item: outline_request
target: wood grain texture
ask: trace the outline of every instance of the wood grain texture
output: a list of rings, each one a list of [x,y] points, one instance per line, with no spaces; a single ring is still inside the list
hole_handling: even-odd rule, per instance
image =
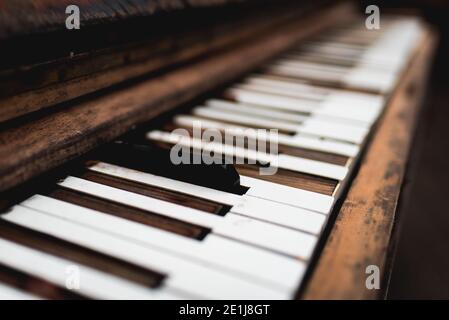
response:
[[[388,259],[390,246],[396,219],[396,210],[401,191],[401,186],[404,176],[418,110],[424,92],[426,75],[428,70],[436,38],[432,31],[428,30],[424,35],[412,60],[404,76],[393,94],[365,155],[358,173],[351,186],[322,252],[301,297],[305,299],[372,299],[381,298],[386,289],[389,274]],[[375,265],[380,268],[381,278],[381,290],[367,290],[365,284],[367,276],[365,272],[367,265]]]
[[[295,45],[298,41],[318,32],[346,18],[352,11],[352,6],[347,3],[338,3],[334,7],[291,22],[258,38],[226,51],[159,76],[74,105],[12,128],[6,128],[0,131],[0,191],[4,191],[82,154],[130,130],[135,126],[151,119],[229,81],[233,80],[245,73],[252,70],[273,56]]]
[[[201,8],[228,5],[228,4],[245,2],[245,0],[150,0],[130,0],[126,1],[108,0],[98,0],[94,1],[86,0],[2,0],[0,3],[0,39],[8,37],[31,33],[42,32],[46,32],[65,28],[65,21],[67,17],[65,10],[68,5],[77,5],[80,9],[80,16],[83,24],[88,26],[114,22],[145,16],[152,16],[197,7]]]
[[[79,52],[73,56],[58,57],[48,61],[40,61],[35,64],[22,66],[4,70],[0,70],[0,122],[4,121],[85,95],[140,76],[193,59],[258,35],[274,28],[298,15],[304,10],[301,6],[291,10],[277,10],[269,20],[263,18],[261,11],[251,16],[236,17],[235,21],[225,21],[221,24],[203,25],[192,27],[192,29],[168,31],[159,35],[150,34],[141,40],[114,46]]]

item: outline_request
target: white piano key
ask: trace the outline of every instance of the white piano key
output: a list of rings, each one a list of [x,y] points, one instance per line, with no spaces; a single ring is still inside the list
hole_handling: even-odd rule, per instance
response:
[[[375,91],[379,91],[383,93],[389,92],[393,87],[396,82],[397,78],[397,74],[393,73],[381,72],[376,72],[372,70],[362,66],[354,69],[348,74],[344,77],[343,82],[349,86],[369,90]]]
[[[242,185],[250,188],[247,193],[249,195],[292,205],[326,214],[330,213],[332,207],[334,203],[334,197],[309,191],[299,189],[270,182],[263,180],[242,175],[240,175],[240,181]]]
[[[347,155],[348,151],[350,156],[354,156],[354,147],[349,146],[348,143],[361,143],[368,131],[367,129],[333,122],[324,118],[309,116],[308,119],[295,125],[287,124],[283,126],[284,130],[295,128],[295,139],[290,135],[279,133],[277,137],[272,136],[269,132],[267,138],[275,143],[286,144],[292,146],[311,148],[315,150]],[[235,113],[224,111],[213,111],[215,120],[212,120],[195,116],[181,115],[174,118],[175,123],[186,126],[193,127],[199,124],[204,128],[211,128],[221,130],[230,130],[223,132],[240,136],[251,137],[260,140],[254,128],[249,127],[257,122],[260,126],[262,122],[255,120],[258,115],[259,109],[256,107],[253,112],[254,116],[241,116]],[[325,139],[332,139],[331,144],[324,144]],[[307,141],[307,146],[301,144],[302,141]],[[233,124],[219,121],[233,121]],[[274,126],[278,123],[271,122],[270,124]],[[262,120],[268,126],[268,121]],[[299,139],[302,135],[305,139]]]
[[[222,255],[227,253],[232,254],[237,258],[227,261],[227,265],[237,264],[241,265],[240,268],[252,268],[252,275],[256,274],[255,269],[260,268],[257,273],[262,274],[266,269],[265,278],[273,282],[275,280],[278,284],[283,286],[287,290],[281,289],[292,297],[300,282],[301,282],[306,270],[306,263],[298,260],[285,257],[257,248],[246,246],[236,246],[230,241],[223,237],[212,235],[203,240],[210,253],[210,257],[217,257],[214,259],[219,259]],[[263,267],[260,266],[263,262]],[[255,263],[257,261],[262,263]]]
[[[237,278],[165,253],[131,242],[110,234],[97,231],[79,224],[60,219],[38,211],[19,206],[15,206],[12,211],[1,217],[9,221],[65,240],[143,267],[161,271],[168,275],[164,282],[164,288],[183,292],[194,297],[214,299],[286,299],[289,295]],[[30,269],[35,269],[36,260],[27,260]],[[124,290],[117,293],[128,297],[132,294],[126,295]],[[113,293],[112,288],[106,288],[109,293]],[[83,284],[89,281],[82,281],[81,288],[83,288]],[[48,259],[43,259],[44,263]]]
[[[296,56],[299,58],[301,54],[313,56],[336,57],[336,58],[355,63],[355,65],[360,65],[369,66],[373,68],[379,68],[383,70],[389,70],[390,65],[379,59],[375,57],[371,57],[371,59],[365,58],[366,54],[370,49],[370,45],[364,48],[350,47],[341,47],[342,44],[337,42],[323,42],[321,43],[315,43],[311,45],[305,45],[302,50]],[[375,45],[373,43],[371,46]]]
[[[276,74],[315,80],[335,82],[345,84],[345,85],[366,90],[385,92],[390,89],[396,78],[396,74],[380,70],[374,70],[364,67],[352,69],[345,73],[336,73],[330,70],[318,69],[313,69],[303,68],[292,63],[275,63],[266,69],[269,71]]]
[[[276,139],[269,134],[267,136],[267,141],[275,143],[284,144],[289,146],[314,150],[337,154],[352,157],[356,156],[359,151],[359,147],[356,145],[339,141],[334,141],[318,137],[315,135],[311,136],[302,134],[297,134],[293,136],[278,133]],[[208,128],[220,130],[225,130],[231,134],[238,136],[244,136],[250,138],[258,138],[256,133],[249,128],[241,125],[235,125],[207,119],[204,119],[187,115],[178,115],[174,117],[174,122],[180,126],[193,127],[199,122],[203,128]]]
[[[238,89],[228,89],[229,94],[237,100],[243,103],[253,104],[270,108],[292,111],[309,113],[315,115],[325,116],[343,120],[361,121],[371,123],[373,120],[373,111],[368,108],[357,105],[357,101],[350,105],[346,105],[342,110],[347,113],[338,112],[338,108],[333,106],[330,99],[330,103],[303,100],[293,97],[284,96],[271,94],[248,90]]]
[[[241,176],[241,184],[250,188],[245,195],[253,195],[256,197],[281,202],[295,206],[323,213],[328,213],[334,200],[332,197],[314,192],[298,189],[244,176]],[[126,172],[121,172],[125,168],[120,168],[116,166],[113,167],[109,164],[101,163],[89,168],[97,171],[120,177],[126,178],[144,183],[157,185],[172,190],[186,193],[191,191],[191,194],[224,204],[233,206],[240,202],[239,196],[221,191],[194,185],[179,181],[175,183],[170,183],[169,179],[152,175],[147,173],[143,174],[137,173],[131,169],[126,169]],[[271,188],[273,192],[269,192]],[[268,199],[265,195],[269,195]]]
[[[302,96],[307,99],[311,99],[319,101],[324,100],[322,99],[334,91],[333,90],[326,88],[308,85],[304,83],[289,81],[286,79],[280,80],[275,77],[267,75],[259,74],[254,74],[244,79],[245,83],[258,85],[269,86],[273,88],[277,88],[290,91]]]
[[[309,116],[302,115],[288,112],[269,109],[265,108],[261,108],[255,105],[247,105],[228,101],[224,100],[214,99],[210,99],[205,103],[210,109],[221,110],[230,112],[234,112],[254,114],[256,113],[260,116],[272,118],[289,122],[301,122],[307,119]]]
[[[242,202],[242,197],[239,195],[205,187],[156,175],[107,163],[103,162],[98,162],[88,167],[90,170],[121,178],[142,183],[144,184],[156,186],[161,188],[194,196],[231,206],[237,205]]]
[[[264,93],[283,95],[305,100],[310,100],[314,102],[320,102],[325,99],[330,92],[324,92],[320,95],[316,93],[303,90],[297,90],[286,87],[285,86],[273,85],[262,80],[262,83],[258,83],[261,81],[254,81],[248,80],[248,83],[236,84],[232,88],[245,90],[256,91]]]
[[[348,115],[348,118],[353,119],[352,124],[364,125],[366,122],[371,123],[381,110],[382,105],[382,98],[378,99],[363,99],[358,95],[354,95],[350,92],[344,93],[343,92],[333,93],[329,93],[320,99],[320,109],[319,113],[322,114],[340,118],[342,114]],[[254,84],[244,84],[235,86],[235,88],[239,88],[245,90],[250,90],[273,94],[284,95],[301,99],[302,93],[288,88],[274,87],[266,85]]]
[[[284,121],[280,121],[257,117],[234,112],[231,110],[220,110],[212,108],[204,107],[197,107],[192,110],[192,114],[208,118],[225,121],[238,123],[249,126],[261,128],[276,129],[292,132],[296,132],[298,125],[292,123],[288,123]]]
[[[357,53],[362,52],[365,50],[380,37],[380,33],[374,34],[371,32],[367,32],[354,29],[356,28],[342,28],[337,31],[333,33],[325,33],[321,35],[318,39],[311,39],[310,41],[306,41],[299,46],[300,49],[309,50],[316,50],[320,51],[324,49],[330,50],[327,52],[332,54],[332,51],[337,49],[346,50],[345,55],[351,52]],[[357,43],[351,41],[341,40],[348,38],[351,40],[356,40],[353,38],[357,38]]]
[[[338,79],[342,76],[348,72],[349,67],[343,67],[331,65],[312,62],[304,61],[293,60],[282,58],[274,61],[270,66],[277,67],[285,67],[294,70],[300,71],[306,74],[314,74],[319,75],[323,77],[329,77],[333,78]]]
[[[321,97],[314,100],[326,105],[333,106],[336,108],[342,107],[346,107],[366,112],[377,111],[372,109],[377,109],[381,107],[382,99],[379,99],[378,96],[373,96],[365,97],[356,93],[339,91],[335,90],[331,91],[329,90],[326,94]],[[284,95],[301,99],[303,99],[303,91],[297,91],[296,89],[282,86],[278,84],[277,85],[263,84],[241,84],[234,86],[234,88],[246,90],[263,92],[273,94]]]
[[[149,197],[127,191],[115,188],[80,178],[70,176],[57,183],[66,188],[86,193],[92,195],[115,202],[126,204],[131,206],[163,215],[213,229],[219,226],[223,221],[223,217],[198,210]]]
[[[292,115],[291,120],[287,120],[290,114],[282,112],[278,112],[280,117],[285,119],[274,120],[261,118],[260,111],[265,111],[256,107],[251,107],[246,110],[247,114],[242,113],[240,110],[229,110],[229,108],[213,107],[197,107],[192,112],[195,116],[208,118],[203,120],[208,121],[211,118],[217,121],[226,121],[249,127],[273,128],[290,132],[301,133],[325,138],[336,139],[358,144],[362,142],[368,132],[369,125],[365,122],[358,122],[359,126],[353,123],[337,120],[339,116],[337,110],[331,109],[329,113],[334,113],[336,118],[329,118],[327,115],[323,116],[316,115],[320,110],[295,124],[293,122],[295,115]],[[202,122],[203,118],[195,118],[196,121]],[[277,117],[276,112],[272,112],[272,116]]]
[[[338,42],[331,42],[328,41],[324,42],[313,42],[305,44],[300,47],[300,52],[303,52],[312,54],[319,53],[323,54],[332,55],[355,57],[359,57],[365,50],[362,48],[352,46],[344,45]]]
[[[353,68],[364,68],[369,74],[373,72],[376,73],[382,73],[386,74],[390,73],[394,73],[390,66],[383,63],[370,60],[363,60],[363,52],[356,56],[346,56],[330,54],[316,53],[315,54],[302,52],[297,54],[288,55],[279,60],[279,64],[290,65],[297,68],[318,69],[325,70],[332,72],[343,74],[351,73]],[[341,60],[345,65],[338,64]],[[321,63],[320,59],[325,61]]]
[[[147,137],[154,140],[182,145],[186,147],[191,147],[205,151],[228,156],[234,156],[240,159],[251,159],[254,163],[258,162],[268,164],[271,166],[309,174],[316,175],[327,178],[339,180],[343,180],[347,173],[346,167],[314,160],[307,159],[281,154],[268,154],[263,152],[215,142],[210,142],[204,143],[199,139],[186,137],[173,132],[169,133],[155,130],[147,133]]]
[[[382,107],[384,102],[384,97],[380,95],[367,93],[355,92],[348,92],[347,90],[326,88],[300,82],[287,78],[281,78],[274,76],[259,74],[253,74],[245,79],[245,83],[255,84],[288,90],[302,95],[307,94],[310,99],[314,99],[322,101],[324,96],[325,97],[330,95],[340,97],[340,96],[351,97],[349,98],[363,105],[372,106],[376,108]]]
[[[78,292],[92,298],[103,299],[177,299],[182,297],[159,288],[153,289],[147,288],[83,265],[76,264],[72,261],[61,258],[0,238],[0,261],[4,264],[10,267],[43,279],[64,288],[66,287],[67,272],[67,268],[74,265],[78,267],[80,278],[80,286]],[[32,217],[31,222],[42,215],[33,210],[15,207],[12,212],[3,217],[7,220],[14,220],[9,217],[15,215],[16,211],[21,210],[26,213],[25,217]],[[30,229],[39,229],[38,225],[42,224],[39,220],[35,227],[30,225]],[[41,222],[45,222],[44,218]]]
[[[311,135],[315,135],[319,136],[342,140],[356,144],[361,144],[369,132],[369,129],[360,127],[356,127],[323,121],[314,117],[304,122],[301,126],[298,126],[297,132],[302,133],[306,133]]]
[[[287,53],[284,57],[292,60],[307,61],[325,61],[329,63],[342,64],[346,64],[346,66],[351,66],[353,67],[358,66],[387,71],[389,70],[388,66],[381,63],[377,63],[374,61],[360,61],[361,55],[356,56],[352,56],[337,54],[330,54],[323,52],[301,52],[297,53]]]
[[[314,136],[308,136],[299,134],[292,136],[280,135],[279,133],[278,138],[279,143],[284,144],[295,147],[295,146],[320,151],[338,154],[350,157],[355,157],[359,152],[359,146],[354,144],[340,141],[335,141],[324,139]]]
[[[300,101],[297,99],[286,97],[281,97],[255,92],[247,91],[239,89],[229,89],[227,92],[237,100],[237,101],[248,104],[254,104],[264,106],[271,108],[292,111],[307,113],[312,113],[318,109],[319,103],[311,101]]]
[[[42,298],[17,288],[12,287],[6,284],[0,283],[0,300],[41,300]]]
[[[362,60],[365,61],[379,61],[388,66],[394,71],[400,69],[407,60],[407,56],[411,54],[412,50],[411,50],[416,41],[421,35],[422,29],[419,20],[404,20],[395,22],[389,29],[388,32],[386,32],[367,50],[363,53]]]
[[[281,64],[274,63],[265,69],[268,73],[272,73],[278,75],[287,76],[296,78],[296,77],[309,80],[316,80],[330,82],[342,82],[344,75],[342,74],[337,74],[330,72],[322,70],[307,69],[303,69],[290,64],[285,64],[287,63]]]
[[[303,262],[252,247],[224,238],[211,234],[201,241],[191,239],[128,220],[62,201],[39,195],[36,195],[19,204],[25,207],[47,213],[57,217],[79,223],[89,227],[116,235],[124,239],[128,239],[162,251],[184,257],[205,265],[210,265],[211,268],[232,274],[265,285],[282,292],[292,292],[300,281],[303,275],[305,267]]]
[[[258,121],[262,117],[264,122],[260,123],[263,127],[270,128],[280,122],[286,124],[284,130],[289,130],[292,123],[300,124],[307,121],[312,118],[324,122],[334,123],[350,127],[361,128],[369,128],[378,112],[372,108],[363,108],[359,101],[350,101],[342,96],[334,97],[332,94],[327,100],[320,102],[320,108],[310,116],[301,115],[285,111],[275,110],[255,105],[247,105],[221,100],[210,100],[206,102],[209,110],[214,110],[211,117],[220,120],[225,121],[229,114],[232,119],[228,120],[243,123],[249,126],[256,126]],[[351,114],[351,119],[342,118],[340,114]],[[272,121],[277,121],[271,123],[266,121],[267,116]],[[253,124],[249,123],[250,119],[255,119]],[[218,112],[223,112],[227,114],[222,116]],[[203,116],[208,117],[208,115]]]
[[[349,112],[353,114],[352,116],[355,120],[357,118],[363,121],[372,122],[373,119],[378,116],[384,105],[384,97],[380,95],[371,96],[368,98],[358,95],[350,93],[351,94],[341,93],[331,93],[328,98],[323,101],[321,105],[322,108],[330,111],[332,107],[335,113],[338,109],[341,112]]]
[[[315,62],[301,61],[297,59],[294,60],[286,58],[280,58],[282,59],[277,59],[275,62],[276,65],[281,65],[292,66],[296,68],[304,69],[308,69],[326,72],[338,74],[345,74],[349,72],[350,71],[350,67],[344,67],[332,65],[316,63]]]
[[[322,214],[298,207],[251,196],[243,196],[244,201],[231,209],[231,212],[251,217],[278,224],[282,226],[287,226],[294,229],[308,232],[317,235],[321,232],[326,221],[326,217]]]
[[[321,231],[325,221],[325,217],[315,212],[266,200],[245,195],[237,195],[188,183],[167,178],[118,166],[102,162],[89,166],[89,169],[98,172],[166,189],[213,201],[231,206],[231,212],[271,222],[312,233],[317,234]]]
[[[351,50],[355,52],[363,51],[370,47],[375,41],[377,41],[388,28],[384,23],[382,30],[370,31],[360,29],[359,23],[364,21],[361,20],[357,23],[355,23],[351,26],[343,27],[339,28],[331,33],[323,33],[316,39],[312,39],[303,43],[301,43],[300,48],[319,47],[325,47],[331,50],[331,54],[333,49],[344,49]]]
[[[333,179],[341,181],[345,178],[348,172],[348,167],[327,163],[319,161],[301,158],[285,154],[278,154],[278,167],[294,171],[298,171],[311,174]]]
[[[217,234],[228,235],[230,236],[236,232],[236,229],[240,229],[239,240],[257,245],[263,248],[269,249],[302,259],[306,260],[310,259],[317,242],[317,237],[313,235],[303,233],[299,231],[293,230],[267,223],[257,221],[251,218],[230,213],[226,215],[227,223],[219,226],[215,231]],[[257,237],[257,241],[253,240]]]
[[[293,136],[279,135],[278,138],[278,142],[289,146],[296,147],[337,154],[350,157],[354,157],[358,154],[359,150],[359,146],[351,143],[347,143],[342,141],[331,140],[324,138],[315,136],[310,136],[303,134],[297,134]]]
[[[205,152],[212,152],[216,154],[225,155],[231,157],[235,157],[239,159],[248,159],[254,163],[261,162],[259,163],[269,164],[270,162],[275,160],[274,156],[255,150],[240,147],[228,144],[224,144],[216,142],[204,142],[200,139],[184,136],[174,132],[170,133],[158,130],[154,130],[147,133],[146,137],[151,140],[165,142],[171,144],[176,144],[190,148],[191,147],[195,149],[202,150]]]
[[[124,204],[141,209],[151,211],[163,215],[209,228],[215,233],[227,237],[242,241],[289,255],[299,257],[303,259],[309,259],[316,242],[316,237],[302,232],[281,227],[235,214],[229,213],[224,217],[215,215],[194,209],[137,194],[85,180],[73,177],[69,177],[59,183],[61,186]]]

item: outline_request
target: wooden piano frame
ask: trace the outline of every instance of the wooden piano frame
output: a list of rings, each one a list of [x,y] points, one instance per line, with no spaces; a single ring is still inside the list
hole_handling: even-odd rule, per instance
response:
[[[324,244],[310,278],[301,297],[307,299],[378,299],[386,296],[394,254],[397,230],[399,226],[397,213],[404,180],[417,119],[425,93],[427,76],[436,42],[436,35],[432,30],[428,29],[419,43],[413,58],[397,88],[389,99],[388,103],[362,158],[359,168],[333,224],[328,224],[331,228],[330,233]],[[380,289],[367,289],[365,283],[368,276],[366,269],[370,264],[379,267],[382,279]]]
[[[265,33],[252,41],[245,41],[227,50],[223,50],[155,77],[122,87],[88,99],[77,100],[51,112],[42,112],[38,117],[13,120],[0,130],[0,191],[3,199],[20,189],[24,182],[35,179],[50,169],[57,167],[121,135],[135,127],[234,80],[302,40],[347,18],[353,7],[346,2],[336,1],[333,7],[301,19],[290,19],[280,27]],[[327,234],[315,256],[305,282],[298,292],[298,299],[373,299],[385,297],[394,250],[395,232],[398,228],[397,209],[400,204],[400,196],[417,117],[425,89],[426,76],[436,42],[436,34],[429,28],[418,45],[412,60],[400,83],[392,95],[360,159],[351,184],[338,207],[328,226]],[[380,290],[368,290],[365,285],[367,265],[375,265],[380,268],[382,281]]]

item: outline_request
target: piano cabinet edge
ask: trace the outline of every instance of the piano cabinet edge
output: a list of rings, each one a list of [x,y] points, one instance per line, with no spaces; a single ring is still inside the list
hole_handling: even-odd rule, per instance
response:
[[[392,257],[394,253],[394,240],[398,223],[397,210],[418,115],[425,91],[428,72],[437,40],[436,32],[428,27],[425,31],[412,60],[392,96],[362,159],[359,170],[351,185],[335,220],[325,241],[321,252],[317,257],[312,271],[297,298],[310,300],[323,299],[382,299],[386,295],[392,264]],[[371,265],[378,266],[380,271],[380,289],[366,289],[366,278],[373,272],[366,272],[366,268]]]
[[[221,52],[197,62],[172,70],[158,77],[148,79],[117,90],[71,103],[63,108],[40,115],[25,122],[19,122],[18,126],[10,126],[0,131],[0,153],[6,155],[0,159],[0,194],[86,153],[142,124],[155,119],[162,114],[175,109],[255,69],[262,63],[286,50],[299,42],[340,21],[355,11],[351,3],[339,1],[326,11],[317,13],[298,21],[292,21],[283,27],[254,41],[240,45],[234,50]]]

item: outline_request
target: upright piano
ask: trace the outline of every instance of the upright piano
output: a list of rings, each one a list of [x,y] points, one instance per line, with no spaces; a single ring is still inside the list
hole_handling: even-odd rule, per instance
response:
[[[0,299],[377,299],[385,297],[394,254],[398,208],[415,129],[426,87],[426,78],[438,36],[420,16],[399,12],[380,12],[379,28],[371,28],[367,22],[368,15],[352,1],[157,0],[102,1],[7,0],[0,2],[0,173]],[[66,29],[66,7],[70,4],[79,7],[80,29]]]

